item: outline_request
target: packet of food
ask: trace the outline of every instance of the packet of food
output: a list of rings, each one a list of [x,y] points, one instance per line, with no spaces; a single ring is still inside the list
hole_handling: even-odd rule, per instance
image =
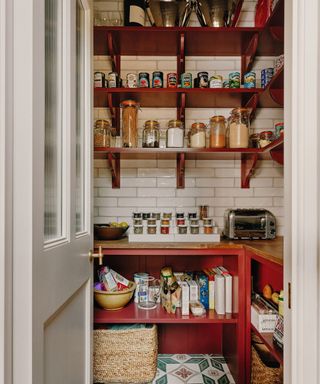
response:
[[[118,285],[118,287],[124,289],[122,288],[127,288],[129,285],[129,280],[128,280],[124,277],[116,272],[112,269],[110,269],[110,271]]]
[[[101,267],[98,273],[100,282],[105,285],[104,286],[106,291],[118,291],[118,287],[117,283],[114,278],[108,267]]]

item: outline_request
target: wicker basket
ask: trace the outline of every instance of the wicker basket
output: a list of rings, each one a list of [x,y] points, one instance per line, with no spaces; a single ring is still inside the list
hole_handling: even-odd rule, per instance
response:
[[[157,355],[158,351],[157,328],[155,324],[150,328],[146,328],[115,330],[94,330],[94,341],[93,370],[94,382],[105,383],[126,383],[130,384],[151,382],[155,376],[157,368]]]
[[[252,345],[251,349],[252,353],[251,358],[251,384],[282,384],[283,382],[282,367],[280,366],[279,368],[269,367],[262,361],[256,349]]]

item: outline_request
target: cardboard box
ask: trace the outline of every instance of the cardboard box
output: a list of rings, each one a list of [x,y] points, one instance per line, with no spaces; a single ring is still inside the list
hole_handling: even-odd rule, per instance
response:
[[[199,296],[198,292],[199,288],[197,282],[193,280],[192,280],[188,281],[188,282],[190,290],[190,302],[197,301],[199,300]]]
[[[189,314],[189,304],[190,302],[189,287],[188,283],[183,281],[180,286],[181,286],[182,291],[181,302],[181,312],[182,316],[188,316]]]
[[[261,333],[265,333],[274,332],[277,318],[277,314],[276,311],[273,313],[268,314],[260,313],[257,309],[257,308],[252,305],[251,306],[251,322],[254,327]]]

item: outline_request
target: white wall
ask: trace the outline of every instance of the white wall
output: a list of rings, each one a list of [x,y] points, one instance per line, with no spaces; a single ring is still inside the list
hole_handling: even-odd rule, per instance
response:
[[[121,165],[121,189],[111,189],[111,174],[106,160],[95,160],[94,180],[95,196],[94,223],[102,223],[119,220],[131,222],[130,218],[132,211],[173,211],[177,208],[191,211],[201,204],[209,204],[211,214],[219,225],[223,226],[223,214],[226,208],[237,207],[265,207],[277,216],[278,234],[283,235],[283,168],[270,160],[259,161],[254,176],[250,181],[251,189],[240,189],[240,160],[191,160],[186,162],[186,189],[176,189],[175,160],[159,160],[155,158],[148,160],[122,160]],[[195,75],[204,69],[210,74],[217,73],[227,77],[230,71],[240,70],[240,57],[187,57],[185,70]],[[135,72],[161,70],[165,74],[176,70],[176,57],[167,57],[123,56],[121,63],[121,75],[123,79],[128,72]],[[144,122],[149,119],[159,120],[164,135],[168,120],[176,117],[176,110],[172,108],[143,108],[139,114],[139,134],[140,138]],[[257,109],[256,118],[252,125],[256,132],[273,129],[274,123],[283,119],[283,109]],[[211,116],[221,114],[228,118],[231,108],[217,109],[191,108],[186,110],[186,132],[194,121],[208,122]],[[241,25],[253,26],[255,1],[246,1],[244,7]],[[94,57],[94,69],[108,73],[111,69],[111,62],[108,56]],[[254,69],[256,70],[259,86],[260,70],[274,65],[274,58],[270,57],[256,58]],[[95,9],[117,10],[122,8],[122,2],[95,2]],[[94,119],[110,118],[107,108],[94,108]]]

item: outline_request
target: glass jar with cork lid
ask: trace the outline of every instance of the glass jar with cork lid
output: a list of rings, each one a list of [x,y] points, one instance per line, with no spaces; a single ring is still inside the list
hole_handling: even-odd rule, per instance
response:
[[[249,148],[249,138],[251,133],[250,124],[250,120],[251,108],[243,108],[239,107],[232,110],[229,119],[228,127],[227,132],[227,140],[229,148]]]
[[[193,148],[205,148],[206,146],[206,126],[203,122],[192,123],[191,129],[189,133],[189,137],[190,147]]]
[[[184,147],[184,127],[182,121],[178,120],[170,120],[168,123],[168,128],[166,134],[166,147],[169,148],[180,148]]]
[[[224,116],[213,116],[210,120],[210,148],[224,148],[226,145],[226,129],[225,120]]]
[[[147,121],[146,121],[144,126],[142,142],[142,146],[146,148],[159,148],[160,135],[159,126],[159,122],[155,120],[149,120]]]
[[[94,134],[94,146],[97,147],[110,147],[114,146],[115,134],[114,130],[110,125],[109,121],[101,119],[97,119],[95,123]]]
[[[122,135],[123,147],[133,148],[137,147],[138,141],[138,136],[137,121],[138,111],[140,107],[140,104],[133,100],[125,100],[119,105],[122,109]]]

